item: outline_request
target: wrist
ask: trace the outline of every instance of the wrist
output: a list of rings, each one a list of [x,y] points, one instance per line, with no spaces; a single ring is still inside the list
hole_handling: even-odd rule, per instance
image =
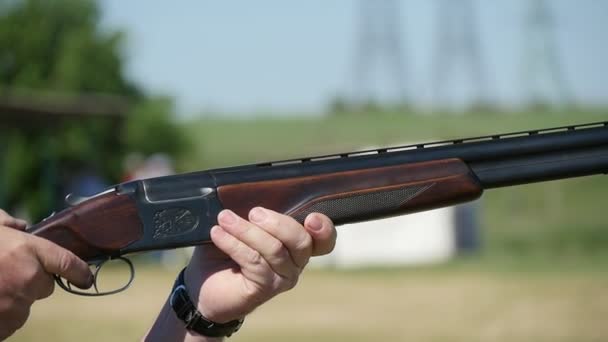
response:
[[[206,310],[207,314],[199,309],[200,305],[200,290],[195,292],[193,296],[199,299],[193,300],[190,296],[188,285],[186,282],[186,274],[193,275],[189,269],[185,268],[179,274],[175,282],[169,299],[169,303],[176,317],[184,323],[187,331],[208,337],[229,337],[240,329],[244,321],[243,317],[231,320],[223,320],[228,318],[217,315],[210,315],[213,319],[206,316],[210,310]],[[193,279],[190,279],[190,287],[198,283],[192,283]],[[200,285],[195,288],[200,288]]]
[[[197,269],[189,264],[184,271],[184,281],[187,292],[192,302],[200,313],[205,317],[211,321],[219,323],[224,323],[241,318],[239,317],[230,317],[220,312],[209,303],[205,302],[203,295],[201,290],[205,279],[205,276]]]

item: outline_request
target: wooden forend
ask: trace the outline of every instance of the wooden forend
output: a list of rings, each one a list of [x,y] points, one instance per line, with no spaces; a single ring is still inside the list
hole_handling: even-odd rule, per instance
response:
[[[257,206],[268,208],[291,216],[302,222],[309,212],[321,212],[333,219],[336,224],[349,223],[437,208],[477,199],[482,193],[482,189],[477,179],[468,166],[458,158],[443,160],[357,170],[283,179],[225,185],[218,188],[218,195],[223,207],[232,210],[242,217],[247,217],[249,210]]]

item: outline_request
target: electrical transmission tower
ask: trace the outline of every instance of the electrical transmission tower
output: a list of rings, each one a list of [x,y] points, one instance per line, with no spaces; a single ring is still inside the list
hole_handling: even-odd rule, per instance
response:
[[[545,0],[529,0],[529,6],[524,26],[525,45],[524,50],[525,57],[523,71],[526,101],[530,105],[546,105],[551,103],[564,104],[573,104],[573,96],[568,86],[563,72],[558,54],[555,32],[556,22],[551,9]]]
[[[355,102],[360,104],[375,101],[374,91],[372,85],[378,67],[384,68],[388,75],[393,85],[391,92],[393,92],[397,102],[405,103],[407,90],[405,85],[404,76],[403,56],[401,47],[400,10],[399,0],[360,0],[359,4],[358,35],[357,44],[355,52],[355,66],[354,94]]]
[[[432,86],[434,106],[450,105],[454,96],[453,91],[463,89],[461,82],[453,83],[455,75],[465,73],[472,83],[472,103],[476,105],[483,105],[488,103],[488,86],[481,55],[475,8],[471,0],[440,0],[438,4],[436,40],[435,52],[433,57]],[[448,86],[459,85],[449,89],[452,94],[448,94]]]

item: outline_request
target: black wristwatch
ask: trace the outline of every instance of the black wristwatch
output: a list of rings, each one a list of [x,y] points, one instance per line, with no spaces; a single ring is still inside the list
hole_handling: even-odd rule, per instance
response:
[[[209,320],[202,315],[197,309],[196,305],[192,303],[187,291],[184,280],[185,267],[180,273],[174,284],[170,298],[170,304],[178,318],[185,323],[187,329],[192,332],[209,337],[229,337],[240,329],[243,323],[244,318],[224,323],[216,323]]]

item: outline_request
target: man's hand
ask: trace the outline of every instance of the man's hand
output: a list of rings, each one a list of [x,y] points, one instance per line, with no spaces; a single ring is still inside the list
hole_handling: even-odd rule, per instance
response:
[[[0,209],[0,340],[9,336],[22,326],[29,316],[30,307],[35,300],[47,297],[53,292],[54,284],[52,274],[58,274],[77,286],[83,288],[91,287],[93,277],[86,263],[70,252],[47,240],[22,232],[26,227],[26,222],[12,217]]]
[[[327,254],[333,250],[336,240],[336,231],[330,219],[324,215],[316,213],[310,214],[302,225],[290,217],[260,207],[250,210],[248,219],[239,217],[231,211],[225,210],[218,215],[218,225],[211,228],[211,238],[214,243],[196,247],[185,273],[185,282],[191,300],[197,304],[198,309],[207,319],[219,323],[223,323],[242,318],[259,306],[278,294],[294,287],[301,273],[311,256]],[[149,332],[144,338],[145,341],[219,341],[223,339],[200,336],[187,332],[183,323],[178,319],[167,301]]]
[[[308,216],[303,226],[289,216],[279,214],[270,210],[258,207],[251,210],[247,221],[226,209],[217,216],[219,225],[212,228],[211,235],[214,245],[201,246],[196,248],[185,275],[186,283],[193,301],[198,303],[199,310],[206,318],[219,323],[226,322],[243,317],[274,296],[295,286],[301,273],[311,256],[327,254],[335,247],[336,231],[330,219],[320,214],[312,214]]]

